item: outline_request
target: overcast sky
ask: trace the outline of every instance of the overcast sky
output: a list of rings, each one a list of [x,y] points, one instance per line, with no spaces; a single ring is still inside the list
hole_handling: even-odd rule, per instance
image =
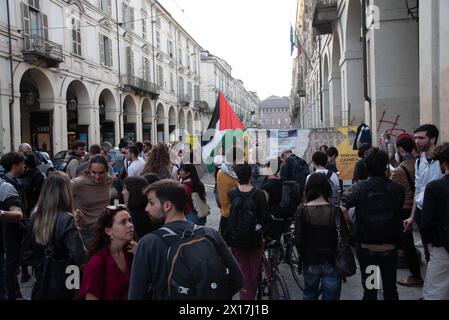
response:
[[[292,60],[293,56],[290,55],[290,24],[294,25],[296,10],[296,0],[158,0],[162,4],[191,36],[205,49],[228,62],[232,68],[232,76],[243,81],[246,89],[250,91],[256,91],[261,101],[271,95],[289,96],[291,87]]]

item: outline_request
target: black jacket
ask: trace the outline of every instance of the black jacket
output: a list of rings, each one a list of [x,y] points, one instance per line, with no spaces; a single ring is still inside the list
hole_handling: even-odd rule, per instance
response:
[[[363,199],[368,190],[372,188],[373,184],[379,183],[384,185],[387,189],[392,197],[396,201],[393,203],[395,214],[395,224],[396,236],[384,242],[387,243],[397,245],[402,231],[402,209],[405,197],[405,190],[402,185],[392,182],[384,176],[379,176],[377,177],[369,177],[368,179],[359,181],[353,184],[344,194],[341,200],[342,202],[342,206],[348,209],[354,207],[355,207],[356,220],[359,220],[359,218],[362,213],[362,206]],[[361,241],[360,236],[362,236],[358,233],[359,229],[357,229],[357,233],[358,241],[367,244],[370,242]]]
[[[444,246],[449,253],[449,232],[448,228],[449,224],[449,175],[445,175],[444,177],[431,182],[426,186],[422,211],[421,234],[424,241],[431,244],[436,247]]]
[[[74,264],[80,266],[86,261],[87,255],[87,251],[85,247],[75,220],[73,216],[67,212],[60,212],[55,226],[54,233],[54,250],[56,258],[64,258],[68,256],[72,258]],[[41,262],[42,262],[45,255],[45,246],[36,243],[33,234],[33,227],[35,219],[35,215],[32,215],[28,225],[26,234],[22,249],[24,262],[31,266],[36,267]]]

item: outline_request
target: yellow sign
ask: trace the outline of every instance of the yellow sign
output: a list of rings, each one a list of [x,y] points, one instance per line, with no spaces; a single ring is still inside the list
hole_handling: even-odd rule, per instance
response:
[[[196,150],[198,147],[198,140],[196,136],[194,135],[187,135],[185,139],[185,143],[190,144],[192,150]]]
[[[336,128],[339,132],[343,134],[345,138],[342,143],[337,146],[338,152],[339,154],[336,160],[336,164],[339,171],[340,172],[339,179],[344,180],[352,180],[355,166],[356,162],[359,160],[358,155],[358,150],[353,150],[352,142],[350,138],[352,133],[353,133],[357,130],[357,126],[351,126],[349,127],[342,127]]]

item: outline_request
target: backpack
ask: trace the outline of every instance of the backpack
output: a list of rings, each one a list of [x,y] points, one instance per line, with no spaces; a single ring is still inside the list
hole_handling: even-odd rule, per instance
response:
[[[38,170],[30,176],[25,177],[20,179],[23,185],[24,195],[23,204],[27,215],[29,215],[36,204],[39,197],[40,191],[39,187],[42,187],[42,183],[41,185],[36,184],[36,179],[39,177],[45,180],[46,176]]]
[[[307,177],[310,173],[309,167],[304,159],[301,158],[295,155],[293,155],[289,157],[289,159],[293,159],[289,161],[288,177],[288,180],[291,180],[296,182],[302,190],[305,186]]]
[[[206,201],[202,200],[198,192],[193,192],[192,195],[192,202],[194,210],[196,211],[199,218],[203,218],[208,216],[209,214],[210,216],[210,208]]]
[[[297,208],[301,202],[301,193],[300,189],[298,185],[295,181],[283,181],[282,183],[281,196],[281,200],[278,206],[274,210],[273,215],[274,213],[275,218],[285,219],[292,218],[296,212]]]
[[[153,232],[160,237],[168,245],[167,260],[167,289],[168,299],[173,300],[217,300],[230,299],[228,288],[228,277],[229,271],[226,267],[213,239],[205,234],[205,228],[195,225],[193,230],[186,229],[181,236],[165,226]]]
[[[228,195],[231,202],[231,206],[229,215],[227,232],[229,233],[227,238],[229,239],[231,247],[242,248],[247,248],[251,249],[258,248],[260,244],[262,233],[261,227],[258,223],[256,216],[256,207],[253,199],[254,195],[260,190],[254,187],[249,193],[244,193],[237,189],[231,190]]]
[[[327,171],[326,176],[330,184],[332,189],[332,193],[329,199],[330,204],[334,205],[335,206],[339,206],[340,204],[340,193],[337,186],[334,183],[331,179],[332,176],[334,172],[330,170]]]
[[[361,201],[361,207],[356,217],[357,221],[357,230],[360,242],[375,243],[379,243],[380,244],[390,240],[390,241],[398,238],[397,224],[396,203],[393,197],[387,187],[381,183],[375,181],[362,196]]]
[[[65,161],[64,163],[61,171],[67,173],[67,170],[69,163],[73,160],[78,158],[74,156],[71,156],[66,163]]]

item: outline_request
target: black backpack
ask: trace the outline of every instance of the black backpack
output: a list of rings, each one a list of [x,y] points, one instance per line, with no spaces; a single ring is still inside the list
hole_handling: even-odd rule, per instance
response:
[[[296,181],[296,182],[302,190],[305,186],[307,177],[310,173],[310,170],[308,165],[306,161],[303,159],[295,155],[293,155],[289,157],[289,165],[288,180]]]
[[[283,181],[282,184],[281,196],[281,200],[279,204],[275,209],[273,213],[276,218],[287,219],[293,217],[297,209],[301,202],[301,191],[298,185],[295,181]]]
[[[205,228],[195,225],[193,229],[186,229],[181,236],[165,226],[153,232],[164,240],[168,246],[167,259],[167,289],[168,299],[173,300],[219,300],[230,299],[228,287],[228,276],[229,272],[224,263],[217,249],[213,239],[205,234]]]
[[[253,199],[254,195],[260,190],[254,187],[250,192],[246,193],[242,192],[237,188],[230,191],[228,195],[231,202],[230,214],[228,219],[227,238],[229,239],[231,247],[242,248],[259,248],[262,234],[261,226],[258,226],[258,222],[256,216],[256,207]]]
[[[383,183],[375,181],[362,196],[361,201],[361,206],[357,216],[357,230],[360,242],[375,243],[383,243],[386,241],[394,240],[398,238],[398,229],[397,204],[391,193]]]

